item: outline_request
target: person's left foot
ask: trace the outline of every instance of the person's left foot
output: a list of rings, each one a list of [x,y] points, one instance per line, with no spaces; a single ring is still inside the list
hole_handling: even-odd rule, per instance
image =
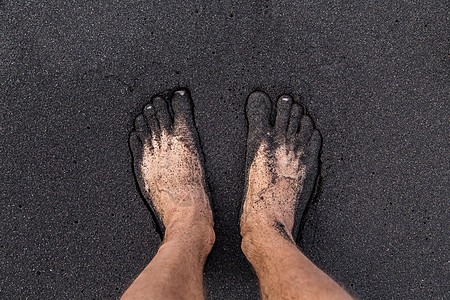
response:
[[[159,225],[162,231],[176,223],[179,227],[193,227],[197,225],[205,226],[212,228],[213,224],[212,212],[206,190],[199,140],[192,113],[193,107],[189,92],[184,89],[175,91],[170,100],[170,108],[162,96],[154,96],[150,103],[145,106],[142,114],[138,115],[135,120],[135,130],[131,133],[129,142],[133,157],[134,171],[142,193],[149,204],[159,219]]]

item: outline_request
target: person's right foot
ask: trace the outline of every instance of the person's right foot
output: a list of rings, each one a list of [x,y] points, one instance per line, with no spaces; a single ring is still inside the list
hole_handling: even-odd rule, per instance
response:
[[[318,170],[318,162],[321,143],[321,136],[318,130],[314,129],[313,122],[311,118],[303,113],[303,108],[287,95],[281,96],[278,100],[276,107],[276,118],[274,126],[270,123],[271,107],[271,102],[267,94],[258,91],[252,93],[248,98],[246,111],[248,124],[247,161],[247,182],[245,198],[241,218],[241,234],[244,238],[247,233],[269,227],[274,229],[286,239],[294,242],[297,234],[297,229],[293,228],[295,220],[301,217],[306,204],[311,196]]]

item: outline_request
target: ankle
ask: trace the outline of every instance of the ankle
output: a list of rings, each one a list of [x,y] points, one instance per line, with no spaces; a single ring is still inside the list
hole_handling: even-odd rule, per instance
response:
[[[290,247],[292,246],[296,248],[296,245],[290,232],[286,232],[283,228],[278,227],[272,222],[260,222],[258,223],[252,223],[251,225],[241,226],[241,237],[242,235],[241,249],[249,260],[253,257],[255,257],[270,253],[275,250],[280,246],[285,245]]]
[[[269,232],[280,235],[280,234],[286,238],[292,239],[291,231],[292,233],[293,222],[287,221],[281,216],[277,217],[270,215],[257,214],[259,215],[247,216],[241,219],[241,235],[244,239],[245,236],[251,236],[254,238],[258,236],[263,237],[267,236]]]
[[[261,250],[268,245],[270,245],[270,241],[274,238],[276,234],[272,227],[267,224],[261,223],[259,227],[253,226],[241,226],[241,237],[242,235],[241,247],[244,253],[247,257],[253,253]]]
[[[207,254],[210,252],[215,241],[215,234],[212,222],[204,222],[204,220],[197,220],[196,222],[188,221],[178,222],[174,222],[167,226],[164,238],[164,242],[163,245],[172,244],[170,245],[176,244],[180,247],[186,249],[203,252]]]
[[[204,228],[202,227],[208,228],[214,226],[213,218],[211,208],[207,207],[187,206],[189,207],[178,207],[172,211],[166,212],[163,221],[166,229],[171,228],[175,231],[193,227]]]

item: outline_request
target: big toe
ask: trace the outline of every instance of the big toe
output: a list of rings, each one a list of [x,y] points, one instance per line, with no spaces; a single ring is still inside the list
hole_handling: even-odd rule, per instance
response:
[[[175,91],[171,99],[171,103],[174,116],[174,128],[177,129],[186,128],[193,131],[194,122],[193,113],[193,104],[192,99],[188,90],[186,89],[180,89]]]
[[[148,127],[151,133],[153,138],[159,138],[160,134],[160,128],[158,123],[158,119],[155,108],[153,104],[153,101],[144,106],[143,113],[145,119],[147,123],[147,127]]]
[[[259,91],[255,91],[249,95],[247,102],[246,113],[249,125],[249,134],[256,133],[263,133],[269,126],[270,115],[271,109],[271,102],[269,97],[266,93]]]

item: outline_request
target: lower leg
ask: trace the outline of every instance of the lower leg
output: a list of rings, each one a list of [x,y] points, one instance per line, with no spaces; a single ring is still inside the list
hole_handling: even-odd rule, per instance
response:
[[[352,299],[341,287],[322,271],[318,268],[304,255],[300,251],[293,242],[287,239],[278,232],[274,227],[269,225],[265,226],[259,224],[255,230],[243,231],[242,250],[254,268],[259,279],[261,291],[263,299]]]
[[[215,237],[212,224],[195,224],[189,225],[184,222],[175,222],[172,226],[167,226],[164,241],[154,258],[136,279],[130,287],[124,294],[122,299],[200,299],[204,298],[203,280],[203,267],[207,257],[213,245]]]

